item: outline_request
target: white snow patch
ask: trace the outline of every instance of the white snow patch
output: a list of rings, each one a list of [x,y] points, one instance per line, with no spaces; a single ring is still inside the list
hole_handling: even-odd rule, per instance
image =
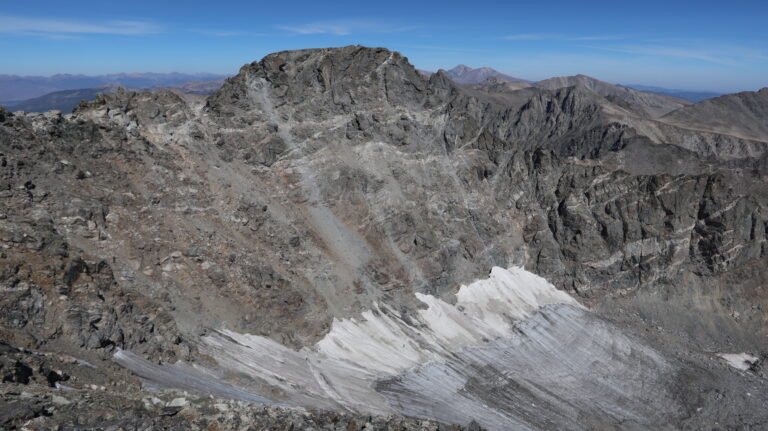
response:
[[[747,371],[751,366],[757,362],[759,358],[746,353],[733,353],[731,354],[721,353],[717,355],[725,360],[728,364],[735,368],[743,371]]]
[[[427,305],[427,309],[418,311],[418,322],[409,323],[394,311],[378,305],[374,310],[364,312],[361,319],[334,320],[331,331],[314,347],[318,353],[380,372],[392,374],[440,357],[467,346],[480,344],[497,338],[511,335],[514,321],[523,320],[542,305],[554,303],[580,305],[566,293],[558,290],[544,279],[517,267],[508,270],[494,266],[488,279],[474,282],[460,288],[456,295],[457,303],[452,305],[431,295],[416,293],[418,299]]]
[[[295,351],[264,337],[223,330],[206,338],[211,355],[226,369],[243,373],[282,389],[292,403],[309,407],[332,408],[387,414],[393,412],[373,387],[375,381],[384,376],[392,376],[430,361],[445,361],[462,348],[479,345],[514,334],[514,321],[524,320],[542,305],[557,303],[581,307],[575,300],[543,279],[521,268],[505,269],[494,266],[488,279],[474,282],[458,289],[456,306],[430,295],[417,294],[418,299],[429,307],[410,316],[405,316],[385,305],[377,304],[358,318],[335,320],[329,333],[314,346]]]

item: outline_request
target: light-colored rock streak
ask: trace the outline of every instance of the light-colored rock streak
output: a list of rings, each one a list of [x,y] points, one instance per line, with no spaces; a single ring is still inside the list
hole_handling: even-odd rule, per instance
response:
[[[283,117],[273,105],[270,95],[271,84],[262,78],[253,78],[250,83],[250,96],[255,105],[260,107],[271,123],[277,126],[277,134],[291,152],[295,153],[297,158],[293,166],[299,174],[303,194],[308,200],[305,210],[312,227],[335,257],[335,261],[343,264],[336,275],[350,285],[357,279],[367,282],[364,269],[373,254],[368,245],[359,234],[349,227],[330,210],[323,201],[316,170],[309,168],[303,154],[305,148],[293,138],[291,131],[292,121]],[[319,291],[324,295],[329,308],[335,312],[340,312],[345,308],[339,305],[342,301],[332,293],[334,290],[328,277],[318,277],[316,273],[312,279]]]

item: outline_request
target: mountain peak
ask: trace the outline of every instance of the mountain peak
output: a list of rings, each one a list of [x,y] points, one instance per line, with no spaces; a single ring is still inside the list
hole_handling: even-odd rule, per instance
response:
[[[449,70],[449,72],[456,73],[466,73],[471,71],[475,69],[463,64],[460,64]]]
[[[674,110],[690,104],[689,102],[668,96],[650,93],[619,86],[605,82],[590,76],[580,74],[576,75],[550,78],[532,84],[540,88],[552,90],[565,87],[577,86],[586,88],[603,97],[615,102],[620,101],[619,104],[639,115],[653,118],[657,118]]]
[[[346,46],[335,48],[309,49],[289,51],[283,51],[268,55],[259,61],[244,65],[236,76],[227,80],[220,90],[209,97],[209,106],[225,110],[232,106],[251,102],[254,98],[242,97],[266,86],[271,97],[277,100],[276,105],[286,104],[299,105],[310,99],[324,106],[341,108],[345,112],[351,110],[353,105],[358,106],[378,103],[382,100],[407,104],[417,101],[423,96],[419,94],[426,89],[426,80],[404,56],[397,52],[382,48],[358,46]]]
[[[478,84],[486,80],[491,77],[495,77],[508,82],[524,81],[523,80],[503,73],[489,67],[472,68],[463,64],[459,64],[453,68],[446,71],[447,75],[454,81],[459,84]]]

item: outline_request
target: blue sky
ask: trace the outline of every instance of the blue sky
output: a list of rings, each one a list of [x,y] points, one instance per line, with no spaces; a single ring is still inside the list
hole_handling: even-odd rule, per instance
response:
[[[6,1],[0,4],[0,74],[50,75],[55,73],[176,72],[236,73],[240,66],[278,50],[357,44],[388,47],[402,52],[419,68],[434,70],[462,63],[475,67],[489,66],[518,77],[535,80],[554,76],[584,73],[614,83],[646,84],[675,88],[720,91],[754,90],[768,85],[768,1],[655,1],[568,1],[550,0],[545,2],[425,1],[354,2],[292,1],[141,1],[57,1]]]

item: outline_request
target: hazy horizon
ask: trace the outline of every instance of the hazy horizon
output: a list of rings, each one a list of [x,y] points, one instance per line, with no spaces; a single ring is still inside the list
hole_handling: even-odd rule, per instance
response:
[[[305,2],[259,5],[236,1],[218,2],[213,10],[207,2],[162,3],[140,0],[126,4],[107,4],[88,0],[73,5],[42,1],[32,6],[19,3],[7,4],[0,8],[0,45],[5,53],[0,63],[0,74],[47,76],[58,74],[98,75],[120,73],[190,73],[235,74],[243,64],[258,60],[269,53],[283,50],[351,45],[380,46],[402,52],[418,69],[435,70],[465,64],[471,67],[490,67],[507,74],[532,81],[557,76],[584,74],[612,83],[655,86],[676,89],[727,92],[754,90],[768,86],[768,36],[762,22],[768,14],[768,5],[754,1],[732,2],[726,12],[720,2],[667,2],[653,1],[617,8],[607,0],[584,3],[553,1],[544,11],[534,4],[502,5],[490,3],[423,3],[389,2],[384,10],[378,5],[343,2],[320,4]]]

